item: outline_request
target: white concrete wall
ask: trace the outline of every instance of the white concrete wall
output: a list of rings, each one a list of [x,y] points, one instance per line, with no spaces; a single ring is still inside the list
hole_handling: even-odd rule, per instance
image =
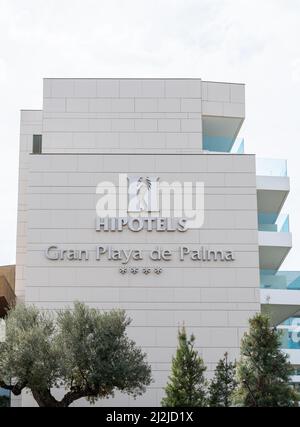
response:
[[[45,152],[71,152],[75,153],[116,152],[130,152],[137,149],[141,152],[198,152],[202,150],[202,114],[213,117],[244,118],[245,112],[245,85],[207,82],[203,82],[199,79],[44,79],[43,124],[43,144]]]
[[[146,351],[153,370],[155,381],[144,397],[135,402],[125,397],[105,403],[115,405],[159,405],[162,394],[162,388],[166,383],[172,356],[176,350],[178,326],[184,323],[189,331],[196,335],[199,352],[204,358],[210,377],[218,360],[227,351],[231,359],[238,358],[240,339],[247,326],[248,318],[260,309],[256,187],[254,156],[208,155],[142,155],[53,155],[31,156],[28,202],[29,206],[26,302],[33,303],[42,308],[55,309],[71,305],[74,300],[84,301],[91,306],[107,310],[118,307],[126,310],[133,320],[129,333]],[[155,173],[163,180],[183,182],[187,180],[203,181],[205,186],[205,222],[203,228],[182,233],[134,233],[126,230],[121,233],[96,233],[95,225],[96,184],[103,180],[117,181],[118,172],[126,172],[130,175]],[[175,251],[181,243],[195,249],[203,245],[215,249],[234,250],[237,260],[232,263],[197,263],[187,260],[183,263],[177,260],[163,263],[164,273],[160,276],[146,276],[142,274],[122,276],[119,272],[120,262],[106,261],[97,262],[92,258],[87,262],[51,262],[45,258],[44,251],[52,243],[64,248],[87,248],[92,251],[97,244],[110,244],[117,248],[134,248],[148,251],[158,246]],[[146,263],[141,261],[137,263],[141,267]]]
[[[21,302],[24,298],[25,290],[25,261],[27,246],[27,189],[28,179],[29,155],[32,151],[33,134],[42,134],[42,111],[26,111],[21,111],[20,140],[19,167],[19,178],[18,201],[17,235],[16,262],[16,281],[15,292],[17,297]]]
[[[19,169],[18,192],[18,205],[17,228],[16,255],[16,267],[15,290],[17,301],[21,302],[25,300],[26,274],[27,235],[27,189],[28,181],[29,155],[32,151],[33,135],[42,133],[42,120],[43,112],[39,110],[22,110],[20,118],[20,134],[19,157]],[[12,395],[11,400],[11,404],[16,407],[22,405],[22,401],[21,396],[17,397]]]
[[[147,350],[156,380],[145,396],[136,403],[124,396],[108,403],[114,405],[159,405],[170,367],[171,358],[175,351],[178,325],[185,323],[189,332],[195,333],[199,350],[208,366],[209,377],[219,359],[227,350],[232,359],[238,356],[240,338],[246,328],[248,317],[260,309],[258,292],[259,282],[255,165],[253,156],[202,155],[202,116],[231,119],[231,126],[239,127],[244,117],[245,90],[244,85],[204,82],[199,79],[44,79],[43,112],[22,112],[21,127],[19,204],[18,213],[17,274],[16,292],[19,298],[47,309],[61,308],[71,304],[76,299],[104,309],[123,307],[134,320],[129,334]],[[198,180],[205,182],[205,223],[203,229],[184,233],[144,233],[100,234],[95,232],[95,186],[102,180],[116,180],[119,172],[131,174],[155,174],[170,182]],[[173,250],[181,243],[195,248],[203,245],[215,248],[229,248],[236,252],[237,260],[232,265],[196,265],[186,260],[184,267],[176,262],[165,268],[162,276],[121,277],[117,265],[91,262],[84,265],[66,263],[52,264],[46,261],[43,254],[45,247],[51,243],[92,248],[100,242],[124,247],[151,248],[158,244]],[[43,152],[53,155],[28,156],[32,146],[32,135],[41,133],[43,137]],[[33,405],[31,396],[24,393],[22,405]],[[223,122],[219,120],[218,133]]]
[[[202,82],[202,112],[204,116],[230,117],[235,118],[245,118],[245,85],[241,84],[235,84],[215,82]]]
[[[175,150],[201,150],[202,146],[201,95],[201,80],[121,79],[45,79],[44,84],[44,110],[43,133],[45,152],[110,152],[129,152],[133,150],[156,152]]]

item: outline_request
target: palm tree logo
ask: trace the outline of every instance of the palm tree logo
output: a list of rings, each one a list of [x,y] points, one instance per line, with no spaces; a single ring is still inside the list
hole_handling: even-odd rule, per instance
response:
[[[141,211],[148,211],[149,209],[149,193],[151,190],[151,179],[148,177],[140,177],[138,180],[137,185],[137,189],[138,209]]]

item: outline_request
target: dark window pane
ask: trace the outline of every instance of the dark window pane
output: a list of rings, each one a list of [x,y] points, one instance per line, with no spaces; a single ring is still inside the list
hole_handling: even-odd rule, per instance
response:
[[[0,408],[3,407],[9,407],[10,405],[10,392],[6,390],[0,388]]]
[[[33,146],[32,153],[35,154],[41,154],[42,152],[42,135],[33,135]]]

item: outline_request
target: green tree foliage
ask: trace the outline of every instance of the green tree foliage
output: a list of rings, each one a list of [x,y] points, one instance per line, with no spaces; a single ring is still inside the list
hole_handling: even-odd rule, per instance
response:
[[[40,311],[36,308],[19,305],[8,313],[6,320],[6,341],[0,344],[0,387],[10,390],[16,395],[20,395],[24,388],[30,389],[39,406],[60,407],[67,407],[76,400],[84,397],[93,403],[99,399],[113,396],[115,391],[126,393],[135,397],[145,392],[145,387],[151,383],[151,370],[146,360],[146,356],[126,334],[126,329],[130,322],[123,311],[114,311],[103,313],[79,303],[75,303],[74,308],[52,314]],[[52,391],[57,387],[65,387],[66,393],[60,402],[53,396]]]
[[[178,346],[176,354],[173,358],[171,374],[169,378],[169,382],[165,389],[166,396],[161,403],[163,407],[203,407],[206,403],[206,382],[204,377],[205,367],[202,359],[194,348],[195,339],[193,335],[188,340],[185,329],[183,327],[178,334]]]
[[[228,362],[228,355],[229,354],[225,353],[224,358],[220,360],[216,368],[214,377],[211,382],[209,388],[209,406],[214,407],[230,407],[232,404],[232,396],[237,384],[235,379],[236,367],[235,363]]]
[[[237,367],[237,374],[238,386],[235,396],[235,403],[240,406],[251,407],[286,407],[297,406],[299,397],[289,383],[290,377],[292,373],[292,367],[288,360],[288,356],[283,353],[280,349],[280,332],[270,326],[270,321],[267,315],[258,314],[250,320],[250,328],[249,333],[246,333],[242,340],[241,347],[241,359]]]

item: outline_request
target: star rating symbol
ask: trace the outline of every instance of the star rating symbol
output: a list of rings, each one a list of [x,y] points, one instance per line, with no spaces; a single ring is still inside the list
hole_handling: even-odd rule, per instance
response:
[[[163,271],[164,270],[160,267],[153,268],[153,269],[149,267],[145,267],[141,269],[140,269],[137,267],[128,267],[122,266],[121,268],[120,266],[119,272],[123,275],[124,275],[129,272],[134,275],[136,275],[141,271],[144,273],[142,274],[148,275],[153,271],[156,275],[160,275]]]

